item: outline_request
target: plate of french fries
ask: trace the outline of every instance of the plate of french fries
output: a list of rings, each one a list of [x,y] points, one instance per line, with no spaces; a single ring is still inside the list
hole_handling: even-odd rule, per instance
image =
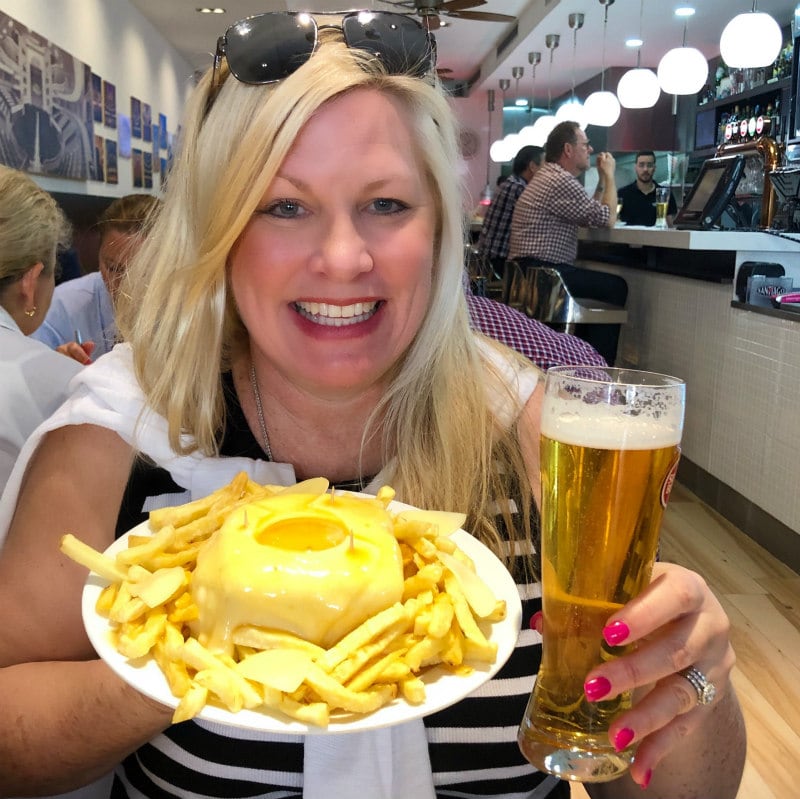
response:
[[[149,521],[132,529],[101,554],[68,533],[62,538],[61,551],[90,570],[81,601],[84,624],[93,648],[115,673],[145,695],[174,709],[173,723],[195,718],[256,730],[290,734],[344,733],[390,726],[435,713],[471,694],[499,671],[515,648],[521,625],[521,603],[515,583],[505,566],[486,546],[462,529],[464,515],[415,509],[394,500],[392,488],[382,488],[376,496],[331,491],[321,477],[289,487],[258,485],[243,474],[202,500],[151,512]],[[402,567],[398,597],[379,610],[368,606],[375,593],[369,583],[357,603],[368,616],[333,642],[318,643],[292,630],[250,623],[215,624],[208,607],[198,600],[207,595],[208,558],[232,527],[250,530],[263,515],[282,513],[280,540],[286,542],[286,517],[312,525],[316,516],[329,520],[344,504],[380,521],[393,534]],[[209,607],[226,606],[226,581],[222,580],[223,601],[215,600]],[[334,544],[345,550],[359,545],[351,538]],[[223,628],[223,646],[208,631]],[[310,603],[305,619],[321,615]]]

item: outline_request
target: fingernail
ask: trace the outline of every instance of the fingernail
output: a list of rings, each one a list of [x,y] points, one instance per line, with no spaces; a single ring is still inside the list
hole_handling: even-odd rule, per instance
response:
[[[648,769],[643,776],[642,780],[639,784],[642,789],[646,789],[649,785],[652,777],[652,770]]]
[[[603,630],[603,637],[610,646],[617,646],[623,643],[630,635],[630,631],[627,625],[621,621],[615,621],[608,625]]]
[[[543,615],[541,611],[538,611],[531,616],[529,623],[530,628],[538,632],[541,632],[542,626],[542,617]]]
[[[609,694],[611,687],[610,681],[603,677],[597,677],[587,680],[584,684],[584,692],[588,700],[592,702],[598,701]]]
[[[629,728],[621,728],[614,737],[613,742],[614,747],[617,752],[620,752],[627,748],[635,736],[634,731]]]

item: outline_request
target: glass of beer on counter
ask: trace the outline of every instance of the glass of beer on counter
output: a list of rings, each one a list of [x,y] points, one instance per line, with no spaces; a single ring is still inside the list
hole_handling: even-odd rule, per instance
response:
[[[655,228],[665,229],[668,227],[667,222],[667,215],[670,191],[669,187],[656,187],[656,219]]]
[[[541,499],[542,659],[536,682],[517,736],[522,753],[536,768],[573,781],[594,782],[612,780],[628,770],[634,750],[615,751],[607,734],[612,719],[632,705],[629,691],[607,701],[588,702],[583,689],[588,672],[599,664],[625,653],[626,647],[609,647],[601,633],[609,617],[648,586],[658,547],[660,525],[678,466],[685,402],[685,384],[679,379],[654,373],[616,368],[572,366],[551,368],[546,374],[541,426]]]

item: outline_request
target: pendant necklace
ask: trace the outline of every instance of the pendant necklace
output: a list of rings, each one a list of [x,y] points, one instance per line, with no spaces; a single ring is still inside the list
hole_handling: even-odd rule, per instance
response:
[[[250,380],[252,388],[254,400],[256,405],[257,413],[263,445],[263,450],[266,456],[267,461],[272,461],[273,458],[264,417],[262,403],[256,375],[255,366],[251,359],[250,374]]]

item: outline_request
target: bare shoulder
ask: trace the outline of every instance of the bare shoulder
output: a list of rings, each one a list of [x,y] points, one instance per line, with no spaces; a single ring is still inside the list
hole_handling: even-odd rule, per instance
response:
[[[0,556],[0,604],[8,618],[0,648],[0,665],[42,659],[72,659],[92,656],[92,651],[84,634],[80,616],[80,594],[87,573],[60,553],[60,537],[69,532],[101,551],[113,541],[117,516],[133,457],[132,449],[113,432],[93,425],[77,425],[55,430],[46,435],[28,467],[5,545]]]

